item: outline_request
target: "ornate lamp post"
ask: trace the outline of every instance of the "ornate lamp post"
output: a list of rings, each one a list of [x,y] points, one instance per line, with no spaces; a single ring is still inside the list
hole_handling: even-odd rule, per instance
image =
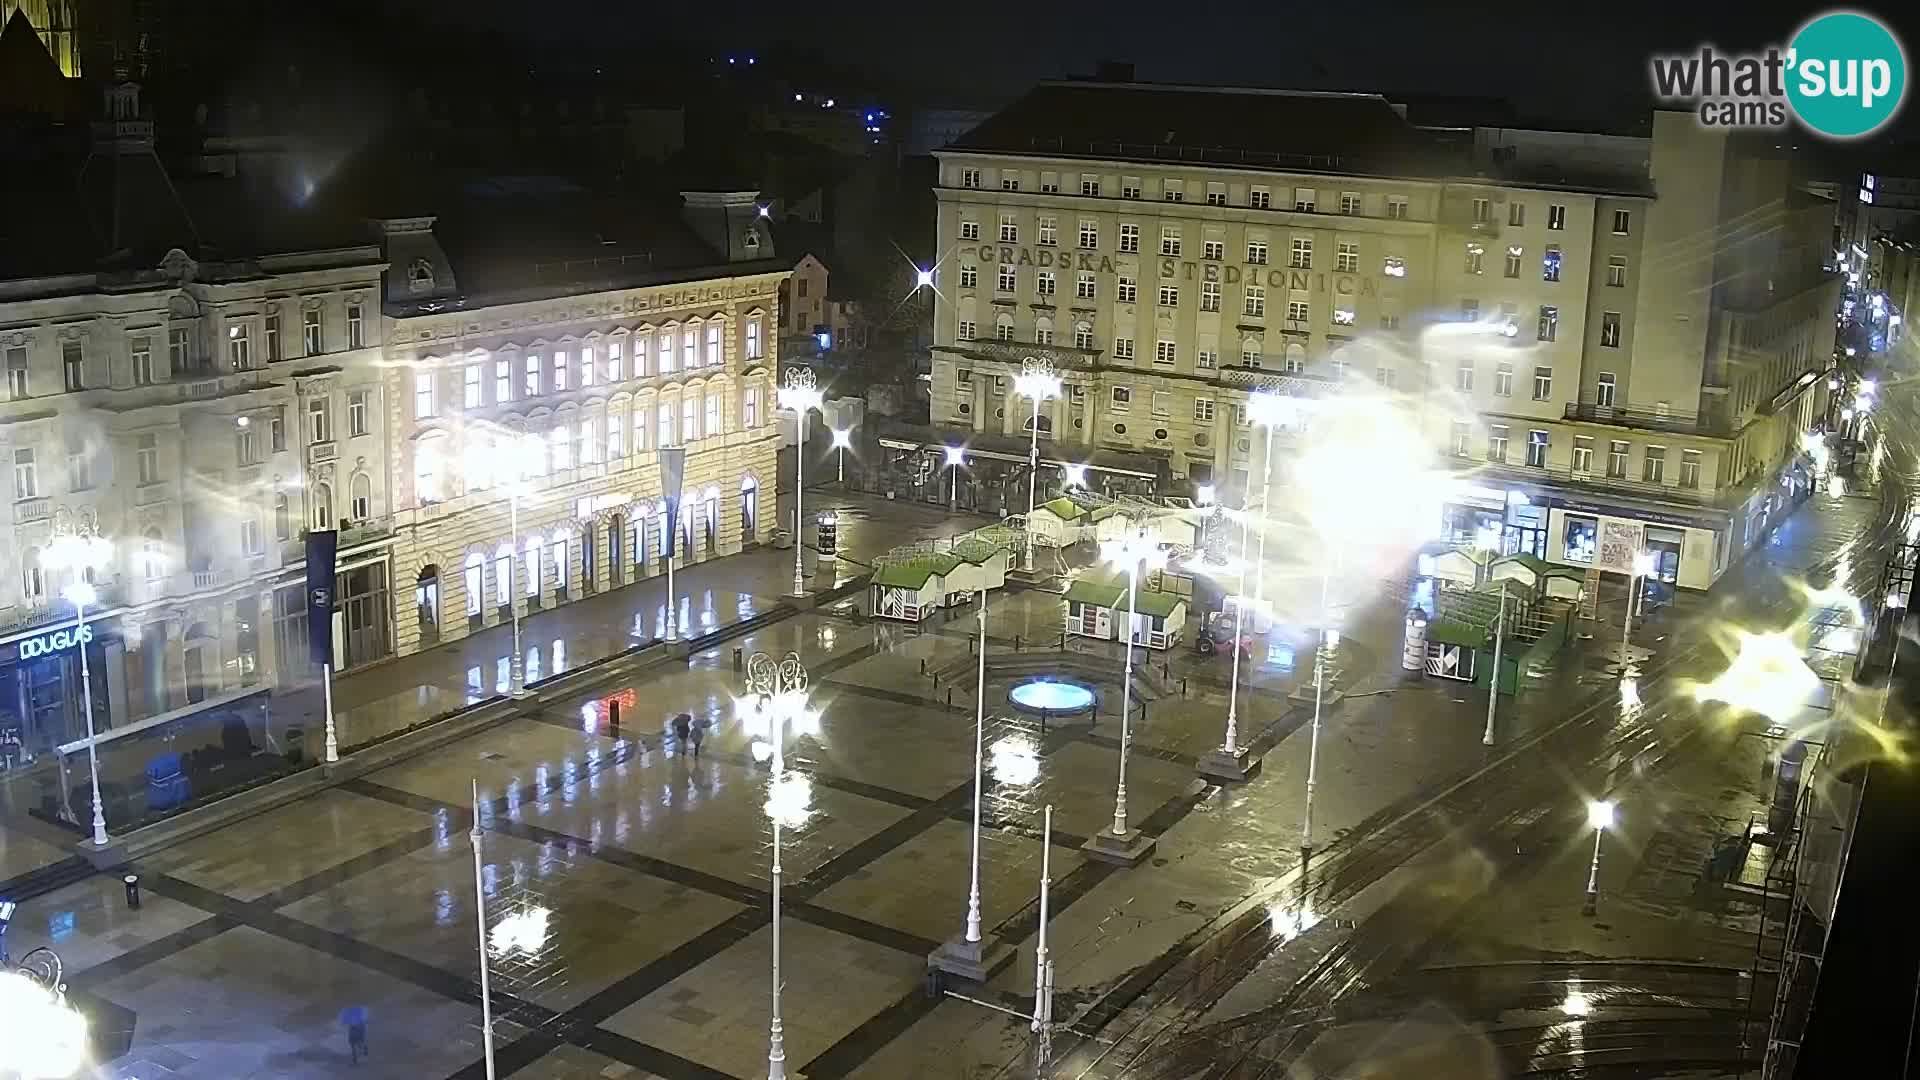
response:
[[[1223,744],[1201,759],[1198,770],[1203,776],[1222,781],[1244,781],[1258,766],[1258,762],[1252,760],[1249,748],[1239,743],[1237,720],[1237,693],[1241,662],[1247,560],[1246,555],[1248,522],[1251,515],[1243,510],[1237,514],[1241,524],[1240,556],[1235,562],[1234,619],[1229,704]]]
[[[544,458],[547,449],[536,435],[524,434],[495,442],[488,451],[487,468],[490,480],[505,487],[509,507],[512,557],[508,562],[509,581],[505,583],[511,619],[512,646],[509,691],[512,697],[526,696],[521,614],[521,590],[514,582],[521,572],[523,557],[519,525],[519,506],[529,487],[529,477]],[[531,574],[528,587],[538,589],[538,575]],[[332,719],[329,715],[329,744],[332,744]]]
[[[1138,579],[1143,571],[1165,566],[1167,555],[1156,539],[1142,532],[1137,532],[1122,539],[1102,542],[1102,558],[1108,565],[1125,568],[1128,582],[1121,712],[1121,732],[1114,816],[1110,828],[1095,834],[1083,848],[1091,855],[1112,862],[1135,866],[1147,857],[1155,846],[1154,840],[1129,827],[1126,797],[1126,768],[1130,745],[1131,678]]]
[[[837,481],[843,489],[845,484],[844,467],[845,453],[851,444],[851,430],[836,428],[831,431],[833,448],[837,451]]]
[[[86,607],[98,603],[98,593],[90,579],[94,573],[112,561],[113,544],[90,531],[63,534],[51,543],[42,558],[48,567],[72,573],[74,579],[61,591],[64,598],[74,605],[76,613],[75,641],[80,657],[83,709],[85,716],[91,786],[93,844],[105,848],[109,843],[100,788],[95,727],[86,631]]]
[[[1264,604],[1264,579],[1266,538],[1271,526],[1270,515],[1272,465],[1275,431],[1292,424],[1298,416],[1298,404],[1291,396],[1269,390],[1261,390],[1249,395],[1247,405],[1248,416],[1252,423],[1266,429],[1266,443],[1263,463],[1260,508],[1261,525],[1256,567],[1254,597],[1256,604]]]
[[[0,972],[0,1074],[38,1080],[56,1080],[77,1075],[86,1064],[88,1043],[86,1018],[68,1004],[65,997],[64,966],[58,954],[42,946],[27,953],[16,968]]]
[[[1014,391],[1030,398],[1033,404],[1030,441],[1029,510],[1026,521],[1026,545],[1023,561],[1023,569],[1030,572],[1034,569],[1034,547],[1033,516],[1037,505],[1038,441],[1040,410],[1043,402],[1061,394],[1062,380],[1055,373],[1051,361],[1041,357],[1026,357],[1023,362],[1021,374],[1014,381]]]
[[[1605,800],[1595,800],[1588,803],[1588,822],[1594,831],[1594,846],[1583,906],[1582,913],[1589,916],[1594,915],[1597,909],[1598,887],[1597,878],[1600,862],[1602,840],[1605,833],[1615,822],[1615,803]]]
[[[793,367],[786,372],[777,394],[779,408],[795,412],[797,435],[796,465],[795,549],[793,594],[797,596],[806,594],[802,562],[804,543],[803,513],[805,438],[808,425],[808,411],[821,409],[824,394],[816,387],[814,374],[809,368]]]
[[[807,706],[808,673],[795,652],[776,662],[767,653],[755,653],[747,663],[748,696],[740,704],[743,724],[754,739],[752,749],[756,758],[771,761],[771,775],[765,809],[772,828],[771,896],[772,973],[768,1070],[768,1080],[786,1080],[785,1055],[781,1012],[780,939],[782,894],[781,829],[802,827],[811,813],[811,783],[803,773],[787,773],[784,764],[784,743],[790,728],[797,734],[817,732],[818,715]]]

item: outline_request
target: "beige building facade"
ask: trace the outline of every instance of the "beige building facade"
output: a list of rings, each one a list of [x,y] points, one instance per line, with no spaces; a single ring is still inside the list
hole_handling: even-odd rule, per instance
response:
[[[1673,583],[1704,588],[1777,509],[1772,485],[1815,420],[1831,350],[1836,286],[1794,239],[1822,210],[1804,205],[1787,164],[1733,145],[1678,114],[1656,116],[1651,139],[1586,138],[1578,170],[1558,133],[1479,132],[1477,144],[1408,126],[1392,104],[1374,97],[1095,84],[1044,85],[938,155],[938,259],[930,419],[942,441],[1025,442],[1033,405],[1011,391],[1024,358],[1044,355],[1062,372],[1068,391],[1042,408],[1043,460],[1088,463],[1096,482],[1150,475],[1160,491],[1209,484],[1236,500],[1261,469],[1265,435],[1247,424],[1246,395],[1261,388],[1296,394],[1383,393],[1398,402],[1465,482],[1441,532],[1457,542],[1493,523],[1508,531],[1507,547],[1577,564],[1591,557],[1585,531],[1603,515],[1643,521]]]

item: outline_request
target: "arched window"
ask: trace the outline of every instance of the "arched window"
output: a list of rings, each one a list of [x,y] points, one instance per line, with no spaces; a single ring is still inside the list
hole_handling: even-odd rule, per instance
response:
[[[437,564],[428,564],[422,568],[417,576],[414,597],[422,642],[437,641],[439,632],[440,597],[439,590],[439,573]]]
[[[353,520],[363,522],[371,518],[371,486],[370,477],[364,472],[358,472],[350,479],[350,515]]]
[[[273,517],[276,540],[285,541],[291,539],[291,517],[290,500],[286,492],[276,492],[273,505]]]
[[[1003,341],[1012,341],[1014,336],[1014,326],[1013,317],[1009,314],[1003,312],[996,315],[995,322],[995,331],[996,339]]]
[[[508,607],[513,601],[514,583],[513,550],[510,544],[503,544],[497,548],[495,556],[495,573],[496,605],[500,607]]]
[[[313,484],[310,497],[311,528],[316,531],[322,531],[332,528],[334,519],[333,508],[333,495],[330,483],[323,481]]]
[[[1039,415],[1038,429],[1041,438],[1053,438],[1053,417],[1043,408]],[[1034,416],[1030,412],[1022,419],[1022,433],[1031,432],[1034,427]]]
[[[416,502],[420,504],[436,503],[444,498],[443,484],[445,459],[446,439],[445,435],[435,435],[417,440],[414,449],[414,482]]]
[[[750,474],[742,477],[740,484],[740,510],[742,543],[754,542],[757,534],[757,509],[758,483],[757,478]]]
[[[425,259],[415,259],[408,268],[408,283],[411,291],[417,293],[430,291],[434,288],[435,276],[431,263]]]
[[[1306,350],[1303,344],[1291,341],[1285,346],[1284,359],[1284,371],[1290,374],[1299,374],[1305,372],[1306,360]]]
[[[478,552],[471,552],[466,557],[463,568],[463,583],[465,590],[465,604],[470,622],[476,623],[480,620],[484,599],[484,556]]]

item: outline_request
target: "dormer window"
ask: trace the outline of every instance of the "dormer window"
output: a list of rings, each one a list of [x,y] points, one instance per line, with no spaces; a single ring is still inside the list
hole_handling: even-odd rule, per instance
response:
[[[415,293],[431,292],[435,284],[435,276],[431,263],[425,259],[415,259],[407,270],[409,289]]]
[[[756,231],[749,230],[743,238],[743,246],[750,250],[758,248],[761,243]]]

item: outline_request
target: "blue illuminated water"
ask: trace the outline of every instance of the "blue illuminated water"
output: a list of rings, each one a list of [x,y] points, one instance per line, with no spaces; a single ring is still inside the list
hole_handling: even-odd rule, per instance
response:
[[[1033,712],[1046,713],[1075,713],[1090,709],[1094,703],[1094,694],[1090,689],[1077,683],[1041,680],[1019,683],[1010,690],[1009,698],[1016,706]]]

